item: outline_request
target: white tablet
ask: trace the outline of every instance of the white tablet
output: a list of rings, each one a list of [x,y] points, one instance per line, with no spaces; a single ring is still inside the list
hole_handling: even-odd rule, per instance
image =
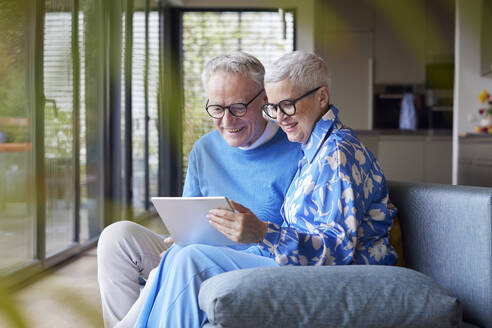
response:
[[[173,238],[175,243],[182,246],[192,244],[204,244],[218,246],[233,246],[242,244],[231,240],[213,227],[208,221],[206,216],[211,208],[221,208],[232,209],[226,197],[152,197],[152,201],[158,213],[170,234]]]

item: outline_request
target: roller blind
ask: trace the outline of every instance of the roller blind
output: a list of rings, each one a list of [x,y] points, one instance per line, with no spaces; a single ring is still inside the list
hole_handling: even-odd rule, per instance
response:
[[[73,178],[74,174],[73,126],[74,120],[73,114],[74,110],[73,105],[74,90],[73,81],[72,46],[72,20],[71,3],[60,3],[58,7],[51,7],[51,3],[47,3],[45,18],[43,53],[44,85],[45,106],[44,111],[45,180],[46,206],[46,254],[50,255],[72,244],[74,232],[74,217],[75,205],[73,201],[74,197],[75,183]]]
[[[132,132],[133,166],[133,203],[134,209],[137,214],[144,211],[149,200],[146,197],[146,188],[148,188],[149,196],[157,196],[158,176],[158,98],[159,76],[159,15],[157,11],[149,11],[148,24],[148,43],[146,45],[145,12],[137,11],[133,15],[132,82]],[[148,132],[148,163],[145,157],[145,136]],[[148,182],[145,178],[145,170],[148,170]],[[146,125],[146,119],[148,119],[148,131]],[[146,114],[146,103],[148,112]],[[147,82],[147,89],[144,87]]]

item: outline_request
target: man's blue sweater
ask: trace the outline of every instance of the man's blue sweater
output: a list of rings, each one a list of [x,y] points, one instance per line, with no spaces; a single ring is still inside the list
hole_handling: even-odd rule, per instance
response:
[[[298,162],[302,155],[300,144],[289,142],[284,132],[279,128],[274,137],[265,143],[254,149],[244,150],[229,146],[219,133],[215,130],[201,137],[194,145],[189,157],[188,169],[183,192],[183,197],[212,196],[224,196],[249,208],[259,218],[263,220],[281,224],[280,210],[287,190],[297,169]]]

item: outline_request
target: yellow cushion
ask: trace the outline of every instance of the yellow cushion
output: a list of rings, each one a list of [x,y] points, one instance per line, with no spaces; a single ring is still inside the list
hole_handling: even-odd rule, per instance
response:
[[[398,256],[398,260],[397,261],[396,266],[405,266],[405,263],[403,255],[403,246],[402,239],[401,228],[397,214],[394,219],[392,227],[390,231],[390,244],[394,247],[397,252]]]

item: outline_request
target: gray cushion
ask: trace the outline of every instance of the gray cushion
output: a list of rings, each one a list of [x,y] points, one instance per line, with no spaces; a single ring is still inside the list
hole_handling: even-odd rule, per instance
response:
[[[397,182],[389,182],[390,198],[398,209],[402,233],[403,247],[406,266],[423,273],[432,278],[442,287],[449,291],[462,302],[464,320],[482,327],[492,328],[492,188]]]
[[[459,301],[450,295],[426,276],[413,270],[399,267],[351,265],[347,266],[313,267],[271,267],[241,270],[224,273],[206,280],[200,288],[199,299],[200,308],[206,312],[209,322],[208,327],[401,327],[458,327],[461,320],[461,307]]]

